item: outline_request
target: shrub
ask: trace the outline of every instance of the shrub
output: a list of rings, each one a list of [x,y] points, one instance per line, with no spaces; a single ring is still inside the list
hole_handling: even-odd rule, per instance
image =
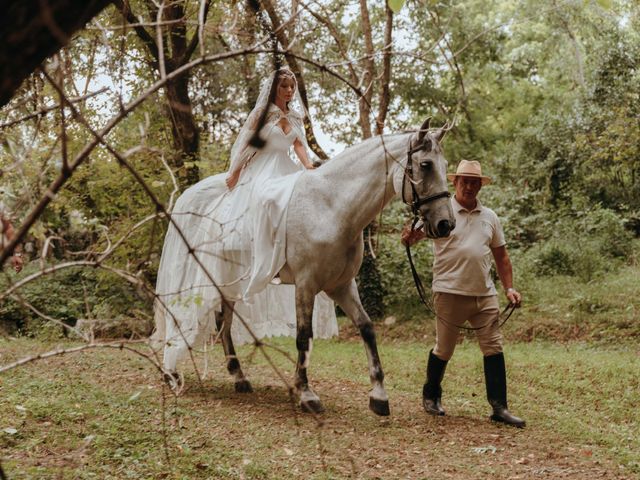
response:
[[[619,266],[622,260],[628,259],[633,250],[633,235],[625,228],[623,219],[613,211],[597,207],[590,211],[560,216],[556,222],[556,227],[548,238],[540,241],[528,250],[524,256],[525,264],[537,275],[573,275],[584,281],[588,281]]]
[[[378,254],[378,264],[381,274],[382,285],[386,293],[385,300],[385,309],[401,316],[414,316],[418,314],[423,317],[425,312],[420,302],[413,279],[404,246],[400,242],[400,233],[394,233],[387,235],[381,235]],[[430,241],[424,240],[411,247],[414,264],[420,276],[428,295],[431,296],[432,266],[432,246]]]
[[[77,267],[64,269],[37,279],[27,284],[16,292],[23,299],[44,314],[70,326],[76,326],[79,319],[95,318],[99,324],[96,328],[100,333],[111,336],[121,336],[133,333],[149,333],[151,302],[139,294],[132,286],[121,279],[101,270]],[[60,325],[44,319],[15,299],[8,299],[0,304],[0,327],[9,332],[35,337],[58,338],[67,334],[66,330]],[[34,273],[38,270],[37,262],[26,266],[22,276]],[[0,280],[0,292],[8,286]]]

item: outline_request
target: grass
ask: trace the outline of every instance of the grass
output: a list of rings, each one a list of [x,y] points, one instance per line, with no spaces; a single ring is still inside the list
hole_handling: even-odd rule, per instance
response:
[[[513,333],[523,339],[530,339],[539,336],[549,339],[571,340],[579,339],[605,343],[615,343],[621,340],[640,340],[640,301],[638,281],[640,274],[640,267],[635,264],[621,267],[617,272],[602,276],[590,282],[582,283],[572,277],[538,278],[531,278],[524,290],[528,293],[529,305],[523,312],[521,323]]]
[[[524,297],[523,308],[515,312],[508,322],[504,334],[511,341],[526,342],[534,340],[546,340],[555,342],[582,341],[606,345],[640,340],[640,265],[634,264],[622,266],[614,272],[602,274],[592,281],[584,282],[569,276],[542,277],[516,272],[515,282]],[[428,334],[434,335],[432,316],[419,301],[413,284],[405,285],[406,299],[389,304],[387,309],[397,317],[397,323],[393,329],[400,337],[413,337],[424,334],[424,319],[429,319]],[[502,294],[498,299],[505,305]]]
[[[405,262],[390,256],[394,263],[388,281],[401,287],[391,310],[398,319],[376,325],[392,412],[390,418],[378,418],[367,409],[369,384],[363,345],[353,327],[341,318],[341,339],[315,342],[309,379],[327,408],[319,420],[301,413],[290,399],[286,388],[260,353],[247,346],[239,349],[241,362],[254,387],[254,394],[236,394],[225,368],[220,346],[207,352],[208,374],[200,385],[191,363],[185,361],[186,389],[177,399],[165,389],[153,364],[137,355],[120,350],[94,350],[45,359],[0,374],[0,460],[9,479],[282,479],[486,479],[572,478],[640,479],[640,299],[638,283],[640,268],[637,261],[585,283],[573,277],[537,277],[527,272],[517,272],[516,283],[524,294],[524,306],[504,325],[511,411],[527,420],[528,428],[521,430],[490,424],[484,390],[481,355],[472,335],[464,335],[446,372],[443,403],[449,414],[442,418],[427,417],[419,405],[427,352],[434,342],[433,321],[416,299]],[[0,365],[59,347],[55,340],[0,337]],[[292,379],[293,365],[274,349],[267,350],[287,379]],[[294,356],[294,340],[278,339],[271,343]],[[197,367],[202,373],[205,355],[197,353]],[[426,249],[419,260],[429,263]],[[75,344],[61,340],[63,347]]]
[[[315,342],[310,378],[326,409],[319,422],[292,405],[286,389],[261,355],[250,347],[240,348],[241,361],[255,388],[254,394],[235,394],[219,346],[207,353],[208,375],[200,386],[191,364],[183,364],[187,389],[179,398],[164,394],[156,369],[143,358],[120,350],[92,351],[41,360],[0,375],[0,455],[8,479],[227,479],[456,478],[640,478],[640,351],[636,344],[615,347],[574,342],[563,345],[541,341],[506,345],[511,409],[529,422],[524,431],[489,423],[482,374],[482,360],[475,341],[462,340],[446,372],[443,403],[449,414],[442,418],[427,417],[419,406],[425,359],[433,339],[403,340],[382,329],[380,346],[392,411],[390,418],[378,418],[367,410],[368,379],[362,342],[352,338]],[[56,347],[51,343],[21,338],[0,340],[0,364]],[[282,355],[268,349],[277,365],[291,379],[293,367]],[[276,339],[273,344],[293,354],[293,339]],[[197,355],[197,366],[201,372],[205,354]]]

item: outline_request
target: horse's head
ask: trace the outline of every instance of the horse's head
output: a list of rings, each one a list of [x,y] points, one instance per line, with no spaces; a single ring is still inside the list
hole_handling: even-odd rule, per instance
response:
[[[406,203],[410,204],[415,215],[419,215],[423,219],[425,233],[429,238],[447,237],[455,226],[455,220],[449,197],[446,174],[447,170],[447,163],[440,144],[447,130],[443,127],[434,131],[429,131],[430,118],[428,118],[421,127],[419,132],[412,138],[409,149],[403,189],[403,199]]]

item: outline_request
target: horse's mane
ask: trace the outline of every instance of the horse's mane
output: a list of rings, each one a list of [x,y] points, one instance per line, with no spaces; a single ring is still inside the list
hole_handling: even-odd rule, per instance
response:
[[[371,137],[359,143],[350,146],[332,158],[330,163],[344,161],[345,158],[352,157],[354,152],[362,150],[368,151],[384,143],[390,147],[401,137],[406,137],[410,132],[401,132],[399,133],[385,134],[383,135]],[[356,159],[350,159],[353,161],[357,160],[358,156]]]

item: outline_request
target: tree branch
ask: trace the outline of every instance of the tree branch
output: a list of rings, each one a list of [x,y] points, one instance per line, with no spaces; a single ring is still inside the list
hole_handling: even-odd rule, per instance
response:
[[[159,60],[159,54],[158,47],[152,35],[147,31],[139,20],[133,13],[128,0],[110,0],[121,13],[129,25],[133,28],[137,35],[149,50],[157,63]]]

